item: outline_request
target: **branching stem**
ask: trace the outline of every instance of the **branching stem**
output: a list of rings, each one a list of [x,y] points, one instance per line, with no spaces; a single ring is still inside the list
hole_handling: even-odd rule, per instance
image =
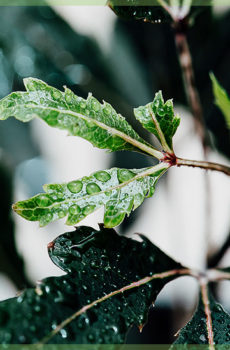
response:
[[[224,173],[229,176],[230,176],[230,167],[216,163],[209,162],[203,161],[189,160],[181,158],[177,158],[176,161],[176,166],[181,166],[196,167],[201,168],[206,170],[210,170],[217,171]]]
[[[208,294],[208,282],[205,277],[204,279],[200,279],[200,282],[201,296],[204,307],[205,317],[206,315],[206,325],[208,337],[209,350],[214,350],[214,338],[212,320],[210,306],[210,304]]]

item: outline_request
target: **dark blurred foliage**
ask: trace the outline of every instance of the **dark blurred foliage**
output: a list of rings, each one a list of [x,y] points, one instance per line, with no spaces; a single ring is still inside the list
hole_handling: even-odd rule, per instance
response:
[[[174,97],[174,101],[187,105],[174,42],[173,31],[169,23],[154,24],[117,19],[114,32],[110,42],[110,52],[105,55],[94,40],[76,32],[49,7],[18,7],[1,7],[0,19],[0,99],[13,90],[24,90],[22,79],[28,76],[37,77],[61,89],[64,84],[81,96],[86,97],[89,91],[100,100],[104,99],[112,104],[116,110],[123,114],[140,134],[148,138],[147,134],[138,124],[132,116],[132,108],[149,102],[157,90],[162,89],[165,99]],[[230,73],[229,69],[230,49],[230,11],[218,17],[213,16],[211,8],[205,7],[198,11],[188,35],[189,42],[193,57],[196,79],[204,111],[207,128],[214,136],[214,147],[230,158],[230,140],[223,116],[213,103],[213,99],[209,72],[212,70],[222,85],[230,92]],[[1,165],[0,171],[1,199],[1,219],[2,225],[0,231],[0,269],[10,276],[19,288],[28,284],[23,273],[23,264],[16,252],[11,216],[12,190],[12,180],[9,172]],[[24,160],[39,156],[39,150],[30,135],[30,125],[21,123],[12,118],[0,124],[0,147],[7,156],[13,170]],[[153,321],[150,314],[149,330],[143,331],[143,338],[138,338],[136,330],[132,330],[128,338],[129,343],[142,342],[165,343],[171,340],[165,324],[165,312],[171,318],[169,309],[154,315],[159,322]],[[114,154],[112,164],[121,167],[144,167],[150,165],[150,158],[134,153],[121,152]],[[134,222],[140,211],[135,211],[131,218],[125,221],[122,227],[123,231]],[[150,327],[156,327],[158,331],[153,335]],[[168,181],[166,176],[162,181]]]
[[[30,285],[25,275],[23,262],[17,251],[14,236],[14,226],[12,218],[12,212],[11,208],[12,200],[12,181],[11,172],[9,168],[4,163],[1,156],[0,173],[1,199],[0,204],[0,220],[1,224],[0,231],[0,272],[4,272],[13,282],[19,290],[26,287]]]
[[[208,7],[204,7],[201,9],[196,9],[193,24],[188,32],[188,39],[193,59],[196,82],[201,98],[207,129],[212,132],[215,140],[215,147],[221,152],[230,158],[230,142],[229,133],[226,127],[224,119],[220,112],[213,103],[213,98],[209,73],[213,71],[228,92],[230,89],[230,73],[228,67],[230,52],[230,12],[228,11],[217,17],[213,15],[212,8]],[[187,105],[183,87],[183,84],[174,41],[174,35],[173,30],[169,24],[156,24],[154,25],[137,21],[128,21],[120,20],[117,24],[116,30],[121,36],[125,34],[129,36],[131,42],[135,46],[137,55],[139,56],[148,77],[149,88],[153,91],[162,90],[165,98],[174,98],[174,101]]]

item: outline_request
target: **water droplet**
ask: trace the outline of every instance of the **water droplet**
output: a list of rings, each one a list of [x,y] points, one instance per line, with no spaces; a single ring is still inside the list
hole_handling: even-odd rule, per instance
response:
[[[40,312],[41,308],[39,305],[35,305],[34,310],[36,312]]]
[[[38,195],[35,200],[36,200],[36,204],[40,207],[46,207],[51,204],[52,204],[52,203],[47,195]]]
[[[45,287],[45,291],[47,294],[50,293],[50,288],[47,284]]]
[[[63,218],[66,214],[64,210],[59,210],[58,212],[58,216],[59,218]]]
[[[206,338],[204,334],[203,334],[202,335],[201,334],[199,338],[202,342],[206,342]]]
[[[68,90],[65,94],[65,99],[68,104],[70,104],[72,101],[72,93],[69,91]]]
[[[67,331],[65,329],[61,329],[60,332],[62,338],[67,338]]]
[[[80,213],[81,211],[80,207],[77,205],[72,205],[69,209],[69,213],[72,215],[76,215]]]
[[[77,193],[81,191],[83,186],[82,182],[80,181],[73,181],[67,184],[67,186],[68,190],[73,193]]]
[[[90,332],[87,336],[87,339],[91,342],[93,342],[95,339],[94,335],[91,333]]]
[[[118,179],[120,183],[126,182],[127,181],[131,179],[135,176],[135,175],[136,174],[131,171],[127,169],[118,169],[117,174]]]
[[[95,205],[88,205],[83,209],[83,213],[85,216],[90,214],[94,211],[95,207]]]
[[[43,226],[47,225],[53,218],[53,214],[51,213],[47,213],[47,214],[41,217],[40,218],[40,225]]]
[[[18,337],[19,343],[23,344],[21,343],[25,343],[26,339],[27,338],[23,335],[21,335]]]
[[[92,103],[92,107],[95,112],[96,110],[96,112],[100,110],[100,103],[95,99],[93,99]]]
[[[18,303],[22,303],[24,299],[24,295],[20,295],[17,299],[17,301]]]
[[[36,331],[36,327],[33,325],[32,324],[29,328],[29,329],[31,332],[35,332]]]
[[[95,172],[94,176],[96,179],[102,182],[106,182],[111,179],[110,173],[109,175],[106,171],[100,171],[96,173]]]
[[[96,184],[94,183],[90,183],[86,186],[86,190],[88,194],[91,194],[96,193],[101,191],[100,187]]]
[[[51,94],[52,94],[53,99],[57,100],[61,98],[62,96],[61,92],[57,90],[52,90]]]
[[[88,290],[88,287],[86,285],[82,285],[82,289],[86,291]]]
[[[89,119],[89,120],[86,121],[86,123],[89,128],[92,128],[96,126],[94,121]]]
[[[97,263],[95,262],[97,261],[92,261],[91,260],[90,265],[93,269],[97,269],[98,267]]]
[[[86,101],[82,100],[80,103],[80,108],[85,109],[87,104],[86,105]]]
[[[163,107],[159,108],[158,108],[157,112],[159,116],[164,116],[165,115],[165,111]]]
[[[154,263],[155,259],[154,256],[149,256],[149,261],[151,264]]]
[[[139,193],[135,195],[134,198],[134,203],[135,207],[139,206],[143,201],[144,200],[144,196],[140,193]]]
[[[109,115],[111,113],[112,109],[110,105],[108,104],[106,104],[103,109],[104,114]]]

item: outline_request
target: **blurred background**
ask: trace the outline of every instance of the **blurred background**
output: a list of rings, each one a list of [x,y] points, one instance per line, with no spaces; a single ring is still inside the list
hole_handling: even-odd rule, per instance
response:
[[[155,25],[119,19],[109,8],[100,6],[20,7],[1,7],[0,18],[0,99],[14,90],[24,90],[22,78],[30,76],[37,77],[60,89],[65,85],[84,98],[90,92],[101,101],[105,100],[126,118],[141,135],[154,142],[150,135],[143,130],[133,117],[132,108],[152,101],[155,93],[161,88],[165,99],[173,97],[176,111],[181,115],[181,124],[175,137],[175,153],[181,157],[199,159],[203,157],[202,146],[194,128],[194,122],[186,101],[172,30],[167,22]],[[152,159],[135,153],[121,152],[110,154],[94,148],[87,141],[74,137],[67,137],[65,132],[50,128],[38,119],[25,125],[12,118],[0,123],[0,184],[1,188],[0,215],[0,300],[15,296],[18,291],[33,285],[38,280],[48,276],[63,274],[49,261],[46,245],[59,234],[72,229],[60,221],[40,229],[37,223],[28,222],[12,213],[11,206],[13,202],[25,199],[42,191],[42,185],[46,183],[70,181],[100,169],[105,169],[112,166],[132,168],[151,166]],[[119,233],[131,236],[136,232],[142,233],[168,254],[186,266],[200,270],[204,269],[207,254],[215,253],[230,234],[230,179],[221,173],[209,173],[210,189],[210,205],[208,218],[205,209],[205,173],[199,169],[173,168],[159,181],[154,197],[145,201],[119,228]],[[204,112],[207,131],[211,140],[209,160],[230,165],[230,136],[221,112],[214,106],[209,72],[213,71],[222,85],[230,93],[230,9],[225,7],[204,7],[198,10],[188,36],[193,59],[197,84]],[[151,309],[148,324],[140,335],[135,327],[131,329],[127,339],[127,343],[168,343],[172,341],[174,333],[188,320],[195,306],[194,302],[197,298],[197,284],[188,277],[172,282],[163,291],[157,300],[156,307]],[[226,309],[230,310],[229,284],[224,282],[216,292]],[[103,211],[99,211],[81,222],[96,227],[103,219]],[[224,266],[230,264],[229,254],[220,263]],[[208,237],[204,234],[208,222]]]

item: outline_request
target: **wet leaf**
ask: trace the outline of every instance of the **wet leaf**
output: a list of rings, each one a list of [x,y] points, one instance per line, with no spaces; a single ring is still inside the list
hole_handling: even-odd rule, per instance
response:
[[[118,16],[124,19],[133,20],[138,20],[146,22],[156,23],[165,22],[171,22],[171,16],[160,6],[158,1],[156,0],[145,1],[144,5],[142,0],[108,0],[108,4],[115,13]]]
[[[173,152],[173,148],[172,139],[179,125],[180,121],[179,117],[174,113],[173,104],[172,99],[164,102],[163,97],[161,91],[156,94],[154,100],[150,103],[144,106],[139,107],[134,109],[134,113],[136,118],[140,121],[144,128],[151,132],[157,137],[160,142],[162,146],[164,151],[171,153]]]
[[[211,319],[211,325],[207,320],[207,314],[205,311],[204,299],[200,295],[199,303],[196,311],[192,318],[184,328],[180,331],[179,336],[175,343],[176,344],[209,344],[208,337],[208,332],[211,332],[213,335],[213,340],[215,344],[230,344],[230,315],[225,311],[221,305],[217,303],[209,291],[208,294],[208,308],[210,309]],[[210,348],[207,346],[207,350]]]
[[[77,96],[70,90],[66,87],[64,92],[50,86],[40,80],[33,78],[25,78],[24,83],[26,88],[26,92],[14,92],[4,98],[0,102],[0,121],[13,116],[20,121],[27,122],[37,117],[43,119],[49,126],[67,130],[70,135],[79,136],[89,141],[96,147],[113,151],[126,150],[137,151],[159,157],[160,159],[161,154],[139,136],[125,119],[113,109],[111,105],[105,102],[101,104],[90,94],[86,100]]]
[[[131,169],[133,170],[115,168],[96,172],[89,176],[68,183],[60,184],[51,184],[43,186],[46,193],[36,195],[28,200],[17,202],[14,206],[14,210],[20,215],[26,219],[32,221],[39,221],[41,226],[45,226],[50,222],[67,216],[67,225],[74,225],[99,208],[104,206],[105,210],[104,219],[104,223],[106,227],[113,227],[119,225],[124,219],[126,215],[128,215],[139,206],[140,206],[146,197],[151,197],[154,193],[156,183],[160,177],[168,168],[167,164],[162,163],[150,168],[138,169]]]
[[[35,289],[28,289],[16,298],[10,299],[0,303],[0,344],[11,343],[28,343],[47,342],[55,344],[78,343],[82,344],[91,343],[97,344],[102,343],[113,344],[124,343],[126,334],[132,324],[139,326],[146,324],[148,310],[165,284],[184,273],[183,267],[179,263],[175,262],[145,238],[141,236],[142,242],[119,236],[114,230],[102,228],[98,231],[89,227],[82,226],[72,232],[68,232],[60,236],[48,245],[50,257],[55,264],[67,273],[63,276],[46,278],[40,282]]]
[[[215,98],[215,102],[222,112],[225,118],[226,123],[229,129],[230,127],[230,99],[226,91],[224,90],[215,77],[214,74],[210,74],[211,79],[212,81],[213,93]]]

